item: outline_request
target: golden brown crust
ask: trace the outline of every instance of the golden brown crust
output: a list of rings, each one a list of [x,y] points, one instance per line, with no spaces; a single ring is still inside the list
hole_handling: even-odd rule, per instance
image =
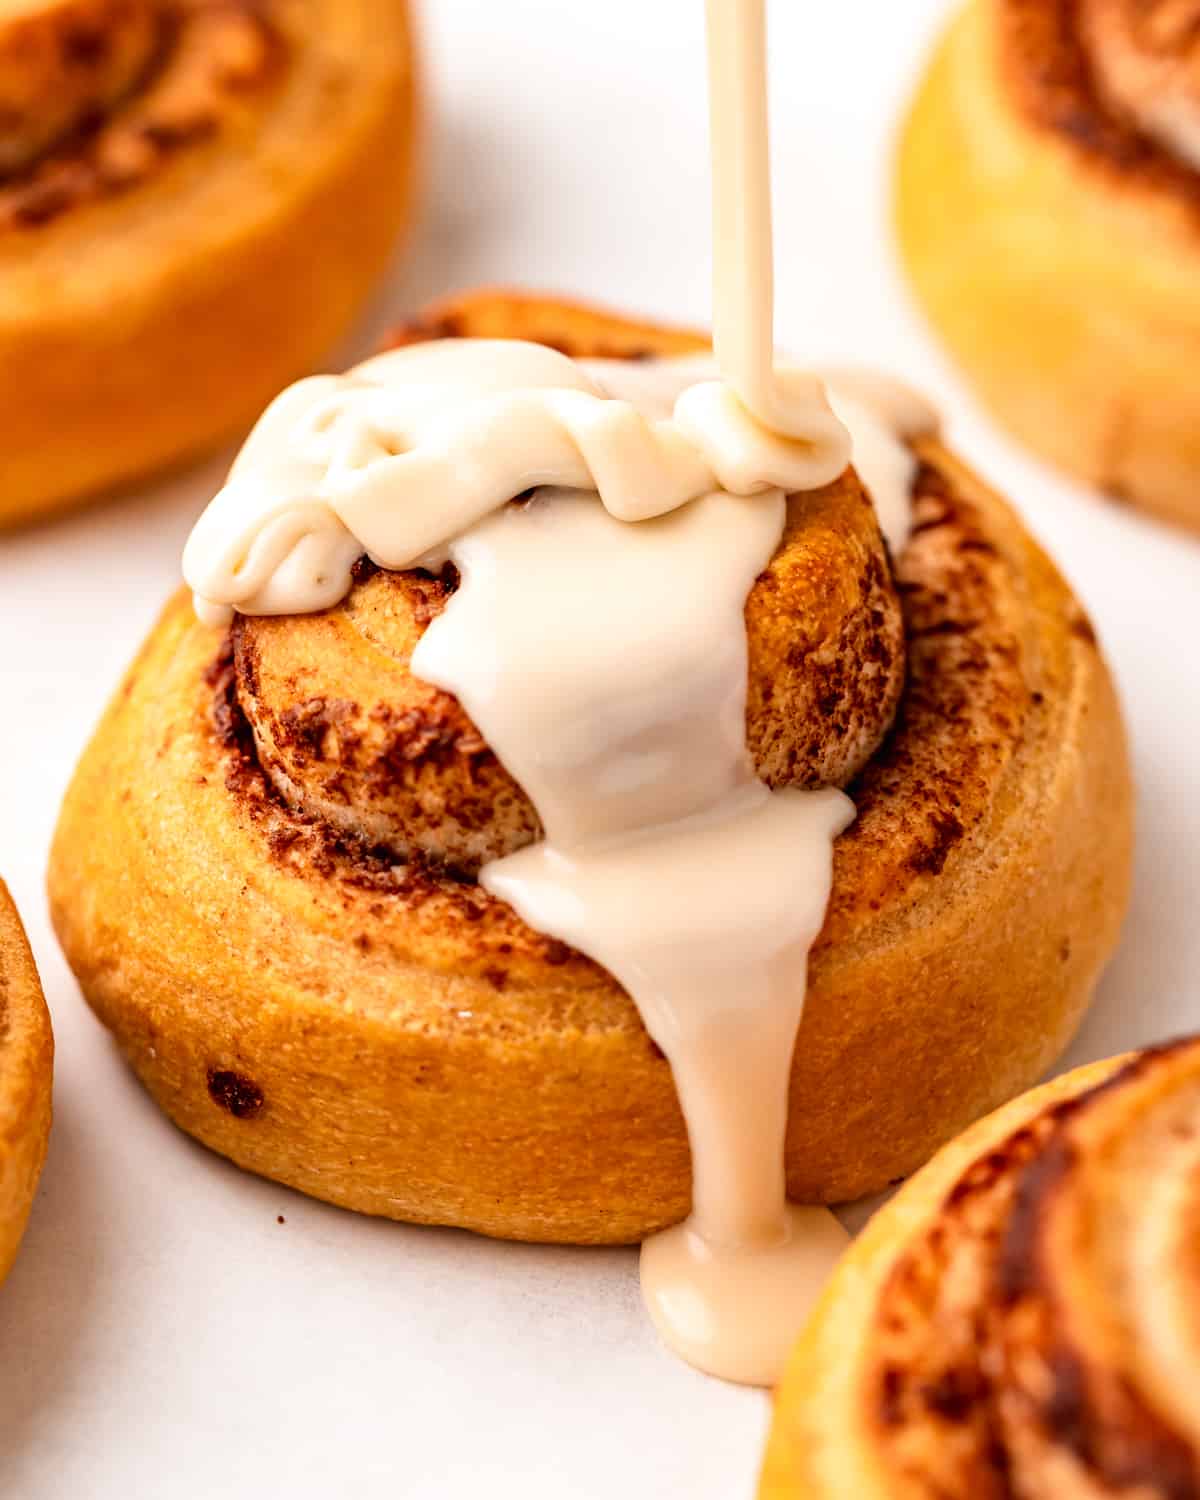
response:
[[[1094,1500],[1117,1494],[1148,1500],[1188,1500],[1200,1493],[1200,1414],[1194,1393],[1200,1361],[1200,1280],[1194,1254],[1200,1183],[1200,1042],[1192,1040],[1080,1070],[1016,1101],[948,1147],[880,1214],[835,1274],[793,1359],[781,1390],[760,1494],[766,1500],[855,1495],[857,1500]]]
[[[1109,493],[1191,527],[1200,526],[1200,429],[1194,419],[1190,373],[1200,355],[1200,92],[1192,43],[1192,0],[1133,7],[1124,0],[971,0],[940,46],[903,129],[897,161],[896,216],[902,252],[924,308],[993,411],[1033,448]]]
[[[0,415],[0,441],[6,454],[0,523],[30,517],[195,453],[244,426],[283,383],[305,372],[345,326],[386,260],[411,198],[415,121],[412,44],[406,0],[78,0],[35,0],[46,69],[63,66],[84,99],[90,58],[104,58],[114,71],[94,79],[97,98],[71,129],[65,93],[39,94],[32,117],[17,107],[10,147],[19,158],[41,130],[49,134],[32,158],[0,180],[0,382],[10,394]],[[118,66],[121,46],[145,43],[139,23],[153,24],[152,54],[141,68]],[[0,104],[4,97],[4,32],[0,25]],[[46,99],[61,103],[68,116],[51,118]]]
[[[49,885],[56,928],[86,994],[160,1104],[185,1128],[243,1165],[357,1209],[514,1237],[590,1242],[632,1241],[686,1213],[690,1179],[687,1143],[669,1071],[621,988],[597,965],[532,931],[479,888],[339,838],[284,806],[259,767],[219,634],[198,626],[182,597],[169,605],[107,712],[66,799],[52,856]],[[787,1164],[790,1193],[805,1200],[852,1198],[912,1169],[952,1132],[1044,1071],[1073,1031],[1114,942],[1127,895],[1131,796],[1121,721],[1093,633],[1062,580],[1006,507],[934,442],[923,444],[916,533],[897,570],[910,634],[910,678],[894,734],[854,788],[860,819],[837,843],[830,919],[813,953],[810,995],[795,1059]],[[551,340],[580,355],[635,337],[630,325],[541,306]],[[488,298],[457,308],[470,329],[527,333],[523,307],[507,322]]]
[[[44,1161],[50,1124],[53,1045],[50,1022],[33,958],[17,913],[5,885],[0,880],[0,1282],[7,1275],[19,1247]]]

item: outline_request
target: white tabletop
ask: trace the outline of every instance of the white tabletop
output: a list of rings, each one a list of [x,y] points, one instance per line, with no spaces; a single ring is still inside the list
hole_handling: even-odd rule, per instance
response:
[[[436,1497],[747,1497],[751,1492],[769,1405],[765,1397],[700,1377],[662,1352],[641,1312],[633,1252],[526,1248],[356,1218],[245,1175],[175,1132],[146,1100],[81,1000],[47,925],[42,886],[47,847],[65,781],[112,685],[175,579],[182,538],[222,472],[220,462],[106,507],[0,541],[0,865],[25,913],[59,1041],[55,1131],[24,1253],[0,1298],[0,1492],[17,1500],[220,1500],[224,1497]],[[884,195],[889,131],[942,0],[843,0],[835,6],[775,0],[773,38],[781,341],[799,353],[888,364],[924,384],[945,404],[954,442],[1017,502],[1071,577],[1095,618],[1123,692],[1138,763],[1140,839],[1135,896],[1124,943],[1070,1060],[1082,1060],[1196,1025],[1200,1009],[1192,978],[1200,961],[1200,715],[1194,647],[1200,560],[1198,544],[1088,497],[1013,448],[972,406],[908,308],[893,267]],[[707,184],[700,0],[428,0],[424,21],[430,100],[437,116],[425,220],[350,352],[369,347],[374,330],[431,295],[489,279],[564,290],[679,319],[708,316]]]

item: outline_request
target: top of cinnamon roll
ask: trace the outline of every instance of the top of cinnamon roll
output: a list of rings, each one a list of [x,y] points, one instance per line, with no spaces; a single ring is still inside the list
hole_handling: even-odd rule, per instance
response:
[[[1195,188],[1195,174],[1200,171],[1200,4],[1195,0],[995,0],[1006,77],[1031,115],[1117,169],[1151,174],[1176,187]]]
[[[454,588],[453,574],[382,571],[364,563],[345,602],[326,613],[283,617],[237,616],[233,630],[238,698],[254,735],[260,761],[286,802],[342,831],[405,856],[416,852],[465,873],[536,840],[541,832],[531,801],[499,762],[455,697],[412,674],[411,657],[418,640]],[[904,676],[904,636],[900,609],[872,505],[852,471],[823,489],[792,500],[782,544],[749,595],[745,613],[749,650],[746,739],[759,777],[772,787],[846,785],[876,749],[894,716]]]
[[[533,506],[528,546],[568,493],[590,493],[597,512],[624,534],[619,557],[655,558],[665,575],[637,572],[639,590],[662,587],[664,611],[696,585],[697,554],[687,552],[686,527],[703,529],[714,576],[742,576],[734,550],[755,536],[744,586],[748,673],[723,677],[744,728],[749,767],[768,788],[844,786],[869,759],[892,722],[904,678],[904,630],[883,536],[901,548],[907,536],[915,459],[902,436],[927,429],[932,416],[916,397],[879,379],[837,375],[833,411],[815,377],[787,368],[775,374],[799,424],[794,437],[769,429],[703,361],[575,361],[537,339],[468,337],[436,321],[397,339],[398,348],[343,375],[301,382],[284,393],[265,414],[186,545],[183,567],[203,620],[232,623],[237,694],[263,768],[287,804],[335,829],[403,859],[418,854],[465,875],[540,839],[544,832],[528,786],[495,752],[428,658],[423,638],[455,589],[459,541],[510,505]],[[618,730],[632,757],[625,774],[679,783],[639,718]],[[591,641],[563,663],[569,683],[586,682]],[[851,442],[839,416],[849,424],[872,494],[846,462]],[[630,684],[648,643],[628,640]],[[700,674],[666,717],[685,712],[689,693],[708,692]],[[714,636],[699,654],[715,661],[726,641]],[[714,548],[718,513],[734,528]],[[555,758],[530,747],[531,771]],[[551,713],[539,733],[562,738]],[[549,602],[544,631],[557,628]],[[686,641],[702,624],[693,612]],[[486,611],[472,628],[487,633]]]

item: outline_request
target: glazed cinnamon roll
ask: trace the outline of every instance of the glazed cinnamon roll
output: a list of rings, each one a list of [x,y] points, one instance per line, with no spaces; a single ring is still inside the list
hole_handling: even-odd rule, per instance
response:
[[[82,761],[64,806],[49,869],[54,924],[85,994],[155,1098],[181,1127],[243,1166],[356,1210],[528,1240],[633,1242],[687,1214],[691,1187],[688,1142],[670,1068],[615,977],[562,942],[538,934],[475,879],[481,864],[533,843],[540,831],[533,805],[456,698],[412,672],[413,651],[458,586],[454,569],[394,571],[360,561],[344,599],[318,614],[235,617],[232,627],[200,624],[184,596],[172,601],[127,675]],[[834,846],[832,900],[816,947],[792,1076],[786,1158],[790,1196],[810,1202],[855,1198],[915,1168],[941,1141],[1045,1070],[1076,1027],[1115,940],[1127,894],[1131,795],[1120,716],[1093,630],[1064,583],[1009,510],[931,437],[912,454],[913,536],[893,560],[856,472],[789,500],[781,543],[747,598],[746,744],[758,776],[771,788],[849,786],[859,815]],[[626,376],[654,382],[660,357],[704,350],[705,339],[555,302],[487,292],[439,308],[402,333],[401,342],[458,335],[534,339],[578,358],[636,359]]]
[[[20,1245],[44,1161],[50,1125],[53,1043],[49,1018],[35,965],[20,919],[5,885],[0,881],[0,1282],[7,1275]]]
[[[1192,528],[1200,526],[1200,435],[1193,376],[1200,349],[1200,11],[1192,0],[972,0],[941,43],[904,128],[897,162],[896,211],[901,248],[918,297],[988,406],[1029,446],[1108,493]]]
[[[281,384],[303,372],[346,326],[385,262],[410,205],[414,126],[412,44],[405,0],[21,0],[0,14],[0,439],[5,456],[0,524],[43,513],[204,450],[246,425]]]
[[[860,1500],[1137,1496],[1141,1500],[1175,1500],[1200,1493],[1200,1325],[1197,1321],[1197,1185],[1200,1181],[1200,1041],[1192,1039],[1075,1071],[1016,1100],[948,1146],[875,1219],[836,1272],[797,1349],[780,1393],[760,1493],[762,1500],[853,1496]]]

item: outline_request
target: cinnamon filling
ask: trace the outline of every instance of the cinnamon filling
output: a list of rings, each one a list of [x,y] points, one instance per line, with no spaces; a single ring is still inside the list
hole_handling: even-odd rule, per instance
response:
[[[1195,0],[996,0],[1001,65],[1005,79],[1022,110],[1034,123],[1059,133],[1121,174],[1132,174],[1194,199],[1200,196],[1200,7]]]
[[[1078,25],[1098,93],[1111,113],[1124,119],[1194,169],[1200,168],[1200,3],[1196,0],[1159,0],[1149,4],[1123,0],[1079,0]]]
[[[86,204],[127,192],[150,181],[177,154],[252,120],[282,68],[286,51],[283,33],[272,18],[272,0],[111,0],[91,0],[96,13],[86,25],[69,14],[41,17],[45,25],[32,29],[20,18],[0,21],[0,229],[32,230]],[[33,30],[47,70],[58,78],[58,88],[22,102],[6,84],[9,74],[18,81],[28,69],[26,30]],[[55,106],[68,95],[70,108]]]

